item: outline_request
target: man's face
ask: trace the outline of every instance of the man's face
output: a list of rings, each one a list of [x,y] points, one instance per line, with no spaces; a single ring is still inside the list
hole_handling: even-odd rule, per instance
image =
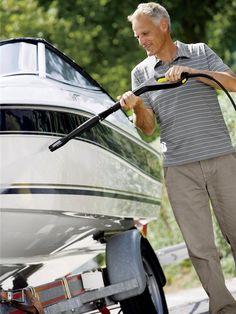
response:
[[[132,23],[133,32],[139,43],[146,51],[148,56],[152,56],[153,55],[158,56],[158,55],[162,49],[165,43],[166,33],[167,35],[166,27],[163,27],[162,22],[162,20],[159,25],[152,20],[151,18],[146,15],[142,15],[135,18]]]

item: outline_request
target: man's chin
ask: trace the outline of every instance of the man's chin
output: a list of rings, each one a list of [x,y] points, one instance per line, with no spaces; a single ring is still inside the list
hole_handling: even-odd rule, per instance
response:
[[[149,51],[146,50],[147,56],[153,56],[154,55],[153,52]]]

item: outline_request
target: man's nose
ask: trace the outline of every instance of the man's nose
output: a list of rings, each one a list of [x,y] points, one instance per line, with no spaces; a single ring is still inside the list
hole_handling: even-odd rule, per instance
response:
[[[145,41],[144,37],[139,37],[139,44],[140,46],[144,46],[145,45]]]

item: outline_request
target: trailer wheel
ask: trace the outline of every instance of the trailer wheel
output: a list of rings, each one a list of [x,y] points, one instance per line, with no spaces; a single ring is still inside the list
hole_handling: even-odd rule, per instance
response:
[[[142,239],[141,244],[141,251],[143,264],[147,281],[146,287],[143,293],[137,296],[121,301],[120,300],[120,304],[123,314],[168,314],[168,310],[164,294],[163,287],[164,284],[162,276],[160,273],[159,262],[156,256],[146,239]]]

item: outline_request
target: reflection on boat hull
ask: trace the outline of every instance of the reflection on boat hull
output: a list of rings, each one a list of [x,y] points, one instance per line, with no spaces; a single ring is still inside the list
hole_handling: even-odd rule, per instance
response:
[[[6,247],[3,256],[9,258],[15,258],[49,254],[61,246],[63,242],[67,242],[74,230],[72,226],[78,224],[80,215],[100,215],[100,229],[106,228],[106,216],[116,217],[120,219],[136,217],[150,219],[156,216],[157,207],[160,199],[153,197],[160,188],[159,183],[120,158],[96,145],[78,140],[73,141],[60,151],[52,153],[48,150],[48,144],[52,141],[49,136],[12,135],[1,135],[1,147],[4,147],[4,154],[2,158],[2,167],[1,172],[5,182],[1,182],[2,189],[1,194],[1,205],[4,210],[3,216],[5,241],[12,243],[10,248]],[[59,231],[58,212],[61,221],[71,221]],[[89,219],[92,229],[99,228],[92,225],[97,223],[97,219]],[[50,243],[42,244],[46,238],[50,239]],[[101,228],[102,216],[104,216],[104,224]],[[123,226],[116,226],[116,230]]]

